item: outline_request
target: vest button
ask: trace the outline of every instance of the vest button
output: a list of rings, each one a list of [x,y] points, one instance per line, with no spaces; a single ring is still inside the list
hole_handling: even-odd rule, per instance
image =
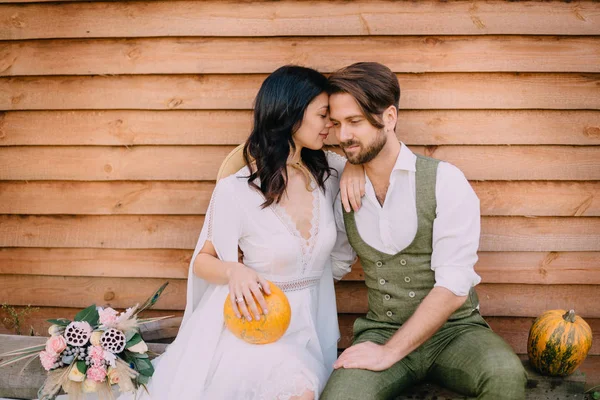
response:
[[[376,264],[377,267],[380,267],[384,264],[380,261],[377,261]]]
[[[416,294],[414,293],[416,292],[411,291],[408,293],[409,297],[414,298]]]
[[[401,259],[400,262],[401,265],[404,266],[408,263],[406,261],[405,259]]]
[[[393,313],[391,311],[387,311],[386,314],[388,317],[392,317]]]
[[[385,294],[384,297],[385,300],[390,300],[391,298],[392,297],[388,294]]]
[[[384,285],[386,283],[385,279],[381,278],[379,281],[380,285]]]
[[[408,283],[411,281],[410,277],[405,277],[404,280],[407,284]]]

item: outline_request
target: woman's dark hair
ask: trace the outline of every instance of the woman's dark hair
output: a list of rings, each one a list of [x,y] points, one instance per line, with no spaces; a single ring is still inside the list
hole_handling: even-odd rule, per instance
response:
[[[243,149],[244,160],[251,172],[247,183],[262,192],[266,200],[262,205],[263,208],[280,201],[282,195],[286,188],[287,174],[286,163],[290,152],[296,149],[292,136],[300,127],[307,107],[312,100],[320,94],[326,92],[328,84],[327,78],[317,71],[312,69],[298,66],[288,65],[278,69],[268,76],[262,85],[256,97],[254,107],[254,124],[253,129]],[[313,176],[320,188],[324,191],[324,183],[331,173],[323,150],[312,150],[304,147],[301,152],[301,158]],[[251,166],[253,162],[257,163],[255,171]],[[260,186],[254,182],[258,177]]]

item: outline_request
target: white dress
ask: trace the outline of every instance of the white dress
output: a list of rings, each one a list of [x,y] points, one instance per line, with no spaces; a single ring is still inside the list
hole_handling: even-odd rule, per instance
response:
[[[310,240],[304,240],[282,207],[274,204],[264,209],[260,207],[264,200],[263,196],[247,184],[248,169],[244,168],[237,173],[218,182],[190,266],[186,309],[178,336],[162,355],[155,360],[155,372],[148,386],[150,397],[142,395],[153,400],[222,399],[248,400],[269,399],[287,399],[311,389],[317,399],[331,372],[335,360],[339,334],[330,258],[337,237],[332,205],[339,188],[339,178],[346,160],[334,153],[326,152],[330,167],[335,169],[325,183],[326,188],[324,192],[318,188],[313,191],[313,214]],[[263,345],[248,344],[232,335],[224,326],[223,305],[228,293],[228,286],[210,284],[193,275],[191,267],[205,240],[211,240],[220,259],[226,261],[238,261],[238,245],[244,254],[243,263],[259,272],[264,278],[275,283],[285,291],[292,309],[290,326],[282,338],[274,343]]]

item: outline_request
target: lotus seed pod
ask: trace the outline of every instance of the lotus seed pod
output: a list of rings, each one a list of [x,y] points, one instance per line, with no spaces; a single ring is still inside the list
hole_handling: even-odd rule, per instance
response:
[[[82,321],[72,322],[66,327],[64,335],[67,343],[73,346],[82,346],[86,344],[89,340],[92,332],[92,329],[88,322]]]
[[[123,332],[113,328],[111,328],[104,332],[102,336],[100,341],[103,348],[104,349],[114,354],[117,354],[121,352],[125,349],[126,342],[126,338]]]

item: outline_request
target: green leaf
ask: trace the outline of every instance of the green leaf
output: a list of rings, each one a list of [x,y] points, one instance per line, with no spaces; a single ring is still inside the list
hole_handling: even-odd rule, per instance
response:
[[[85,374],[87,370],[87,366],[85,362],[80,360],[76,362],[76,366],[80,373]]]
[[[145,359],[135,359],[135,361],[134,361],[140,372],[147,369],[151,369],[153,368],[151,363],[149,360]]]
[[[600,398],[600,392],[594,392],[592,395],[593,399],[595,400],[599,400]]]
[[[128,330],[125,334],[126,338],[126,342],[130,341],[136,334],[138,332],[135,330]]]
[[[61,318],[57,319],[50,319],[46,321],[49,322],[52,324],[58,325],[61,326],[67,326],[72,322],[69,320],[64,318]]]
[[[152,376],[154,372],[154,369],[152,363],[147,359],[140,359],[134,358],[135,369],[139,374],[147,376]]]
[[[138,371],[140,374],[145,376],[150,377],[154,374],[154,369],[152,366],[149,368]]]
[[[85,309],[76,314],[74,321],[85,321],[89,323],[93,327],[98,324],[99,316],[95,303]]]
[[[132,338],[127,341],[125,348],[127,349],[141,342],[142,340],[142,336],[137,333],[135,333]]]
[[[143,375],[139,375],[137,378],[139,383],[144,385],[148,384],[150,376]]]
[[[146,359],[150,357],[149,356],[147,353],[136,353],[130,352],[131,356],[135,358],[142,358]]]

